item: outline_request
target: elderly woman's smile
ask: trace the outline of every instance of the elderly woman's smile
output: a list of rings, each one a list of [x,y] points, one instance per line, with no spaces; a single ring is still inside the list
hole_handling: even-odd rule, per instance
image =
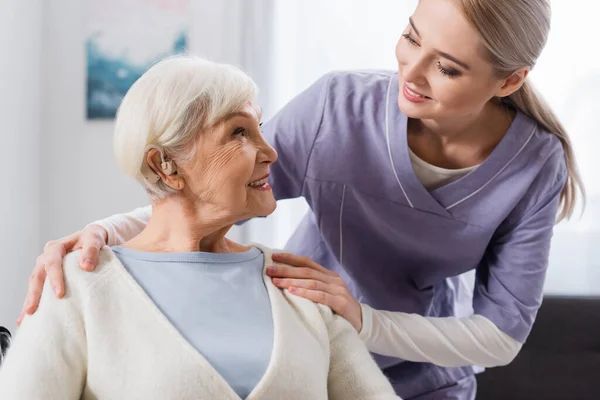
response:
[[[271,190],[271,186],[268,183],[268,176],[270,175],[266,175],[266,176],[256,181],[251,182],[247,185],[252,188],[265,191],[266,190]]]

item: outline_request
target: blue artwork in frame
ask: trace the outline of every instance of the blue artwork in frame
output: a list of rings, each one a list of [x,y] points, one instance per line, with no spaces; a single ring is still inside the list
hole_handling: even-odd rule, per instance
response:
[[[187,39],[189,12],[188,0],[88,0],[88,17],[86,45],[87,68],[86,115],[88,120],[105,119],[114,119],[117,110],[125,94],[132,84],[151,66],[164,57],[185,52],[187,47]]]

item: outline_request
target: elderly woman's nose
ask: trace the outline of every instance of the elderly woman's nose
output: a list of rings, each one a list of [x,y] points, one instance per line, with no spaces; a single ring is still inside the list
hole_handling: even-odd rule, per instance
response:
[[[259,149],[257,156],[259,162],[274,163],[278,159],[278,155],[276,150],[266,142],[262,136],[261,136],[258,141],[257,145]]]
[[[278,154],[276,150],[272,147],[269,145],[265,143],[266,144],[264,153],[266,154],[266,160],[264,160],[270,164],[275,162],[278,158]]]

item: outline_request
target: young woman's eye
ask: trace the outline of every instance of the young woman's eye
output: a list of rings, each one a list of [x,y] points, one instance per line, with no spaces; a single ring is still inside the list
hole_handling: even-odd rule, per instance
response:
[[[446,68],[442,66],[440,62],[438,62],[437,66],[440,71],[444,76],[449,76],[447,77],[453,78],[461,75],[460,71],[457,70],[452,68]]]
[[[402,37],[404,37],[410,44],[414,46],[418,46],[418,43],[414,40],[410,34],[411,33],[406,33],[408,34],[403,34]]]
[[[235,136],[244,136],[246,135],[246,131],[245,129],[240,127],[241,128],[237,128],[234,130],[232,135]]]

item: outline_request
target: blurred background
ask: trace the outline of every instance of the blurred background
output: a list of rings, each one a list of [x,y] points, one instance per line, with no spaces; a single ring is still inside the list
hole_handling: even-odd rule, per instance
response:
[[[223,62],[238,64],[254,77],[261,89],[261,105],[266,119],[325,72],[338,69],[396,69],[394,47],[417,2],[413,0],[95,0],[0,0],[0,110],[3,184],[0,199],[0,324],[12,330],[26,292],[27,279],[45,242],[78,230],[93,220],[148,204],[144,190],[118,170],[113,159],[111,107],[120,99],[118,83],[134,79],[136,72],[165,51],[187,48],[189,52]],[[596,26],[600,3],[586,0],[553,0],[553,27],[546,50],[530,77],[570,131],[588,194],[586,213],[556,227],[546,288],[547,293],[585,296],[600,295],[600,156],[600,101],[596,98],[600,88],[600,54],[596,48],[600,37]],[[308,208],[302,199],[281,202],[274,215],[233,229],[231,236],[242,241],[254,241],[281,249]]]

